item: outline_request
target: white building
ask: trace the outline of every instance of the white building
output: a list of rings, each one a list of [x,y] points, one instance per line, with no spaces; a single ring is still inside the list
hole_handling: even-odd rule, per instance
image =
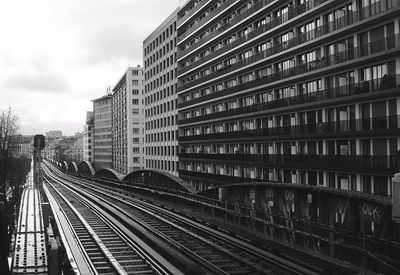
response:
[[[177,93],[177,33],[176,29],[177,15],[177,10],[176,10],[166,19],[144,40],[143,45],[145,84],[145,125],[146,147],[146,168],[163,170],[172,174],[178,176],[178,114],[177,110],[178,106]]]
[[[93,138],[93,134],[94,120],[93,113],[92,111],[88,111],[86,115],[86,123],[83,128],[83,160],[86,161],[92,162],[94,161],[93,157],[94,153]]]
[[[112,95],[108,94],[99,98],[92,100],[93,104],[93,115],[94,119],[93,134],[94,156],[92,161],[94,162],[94,168],[97,170],[103,168],[111,168],[112,166],[112,108],[111,104],[112,100]]]
[[[138,65],[137,67],[129,67],[115,86],[112,91],[112,168],[122,173],[127,173],[144,168],[144,111],[143,88],[143,68]]]

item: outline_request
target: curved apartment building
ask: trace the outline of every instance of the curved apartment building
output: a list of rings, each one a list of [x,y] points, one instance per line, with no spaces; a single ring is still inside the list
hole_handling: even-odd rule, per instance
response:
[[[302,184],[365,192],[385,196],[392,195],[392,175],[399,170],[400,129],[400,0],[355,0],[345,1],[323,0],[298,0],[284,1],[262,0],[241,1],[227,0],[191,0],[178,11],[178,96],[179,118],[179,175],[199,190],[234,182],[270,181]]]

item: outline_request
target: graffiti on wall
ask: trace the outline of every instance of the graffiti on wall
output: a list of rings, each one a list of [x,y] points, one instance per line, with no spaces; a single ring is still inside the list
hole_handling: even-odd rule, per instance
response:
[[[383,209],[377,205],[372,203],[366,202],[367,203],[363,203],[360,207],[360,211],[365,220],[370,221],[377,223],[381,223],[382,219],[383,219],[384,213]]]

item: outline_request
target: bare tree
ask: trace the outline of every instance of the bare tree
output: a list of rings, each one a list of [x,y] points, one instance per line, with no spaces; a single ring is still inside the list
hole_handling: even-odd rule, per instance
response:
[[[12,151],[15,147],[17,143],[19,127],[19,119],[14,113],[10,106],[7,110],[3,110],[0,115],[0,148],[1,152],[10,155]]]
[[[17,142],[17,135],[19,128],[18,117],[14,113],[10,106],[8,109],[4,110],[0,113],[0,182],[1,186],[0,197],[0,216],[1,214],[0,224],[0,274],[9,274],[8,260],[7,260],[9,248],[9,234],[8,230],[9,226],[8,222],[7,195],[8,188],[6,179],[10,162],[11,153],[15,147]]]

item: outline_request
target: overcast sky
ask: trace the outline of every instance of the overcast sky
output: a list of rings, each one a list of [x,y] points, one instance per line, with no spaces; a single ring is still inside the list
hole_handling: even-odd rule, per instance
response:
[[[87,110],[92,110],[91,100],[105,94],[107,86],[113,86],[128,66],[142,65],[142,44],[144,39],[174,10],[179,6],[179,0],[13,0],[11,1],[1,1],[0,18],[0,110],[11,106],[20,119],[20,126],[22,134],[44,133],[50,130],[62,130],[63,134],[70,135],[82,130]]]

